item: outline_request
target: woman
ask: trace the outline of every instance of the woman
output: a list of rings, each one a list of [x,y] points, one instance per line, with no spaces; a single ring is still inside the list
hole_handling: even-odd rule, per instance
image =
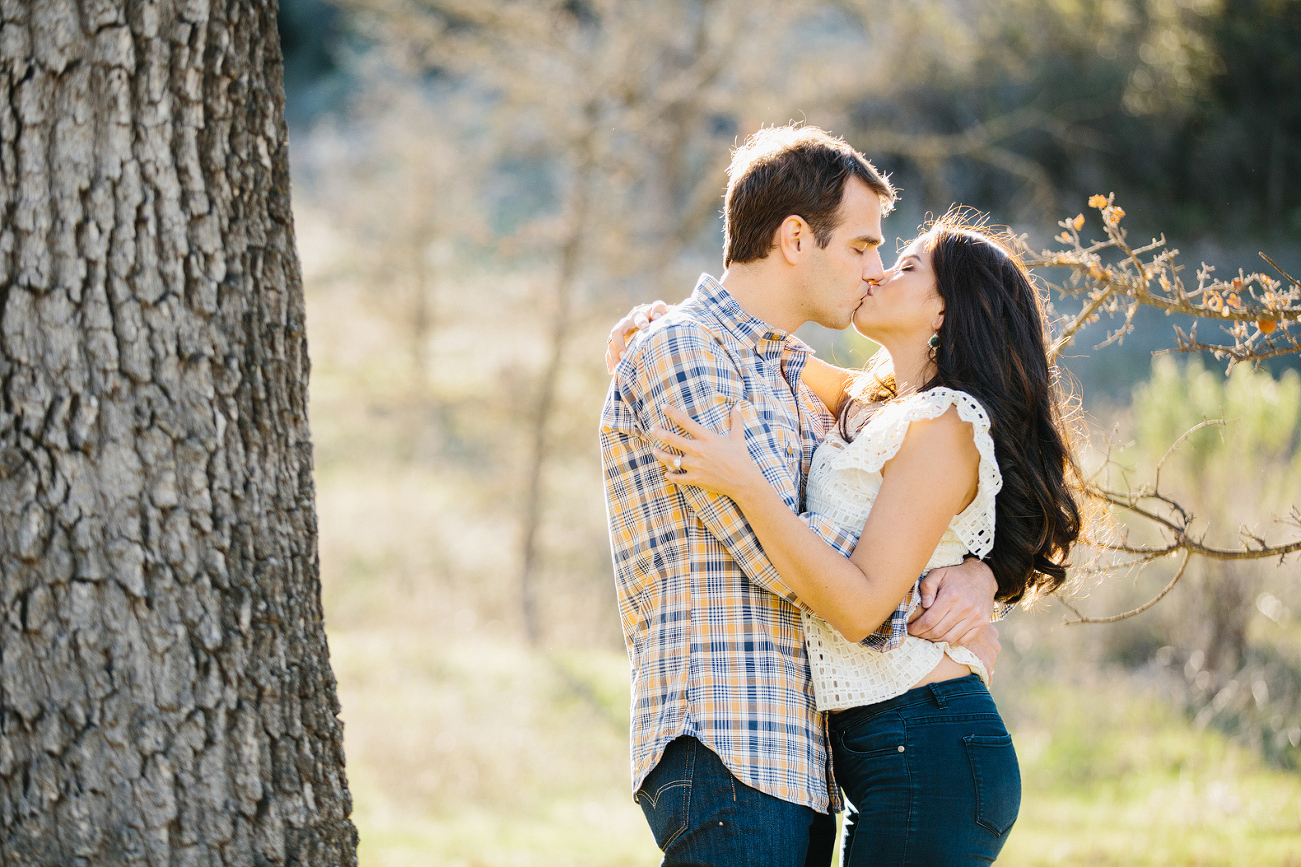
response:
[[[870,291],[855,314],[853,326],[884,349],[844,394],[843,377],[825,365],[809,375],[809,384],[838,416],[837,428],[815,453],[808,478],[807,509],[863,532],[852,558],[842,558],[788,509],[749,457],[735,408],[729,435],[714,434],[675,409],[669,415],[687,436],[657,429],[654,433],[669,449],[655,452],[672,481],[732,497],[779,571],[794,586],[853,569],[864,592],[852,605],[882,622],[913,587],[918,574],[974,555],[986,560],[998,581],[998,599],[1009,604],[1056,590],[1065,581],[1065,556],[1080,531],[1080,513],[1066,481],[1074,469],[1045,352],[1042,304],[1024,268],[991,234],[950,216],[942,219],[904,250],[895,266]],[[857,810],[848,816],[843,865],[992,863],[1020,809],[1020,782],[1015,752],[986,686],[988,673],[970,650],[911,638],[899,649],[879,654],[843,638],[832,625],[806,612],[804,627],[819,709],[828,711],[836,778]]]

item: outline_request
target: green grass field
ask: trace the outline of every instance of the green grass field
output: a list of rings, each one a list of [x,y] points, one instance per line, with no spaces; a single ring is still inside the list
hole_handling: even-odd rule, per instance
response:
[[[364,867],[432,865],[654,865],[659,856],[628,790],[626,731],[627,662],[619,652],[590,651],[550,657],[492,638],[444,640],[436,630],[358,630],[331,633],[330,642],[344,708],[350,779]],[[1094,677],[1067,685],[998,683],[998,692],[1021,756],[1024,791],[1022,813],[999,864],[1301,865],[1301,778],[1268,767],[1215,732],[1195,730],[1183,716],[1124,676]]]

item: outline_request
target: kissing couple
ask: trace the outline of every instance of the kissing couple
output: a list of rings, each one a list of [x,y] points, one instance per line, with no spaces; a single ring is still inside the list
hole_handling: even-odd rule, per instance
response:
[[[723,275],[702,275],[690,297],[676,307],[636,307],[612,332],[606,357],[614,372],[600,421],[600,442],[619,609],[632,668],[631,750],[634,793],[668,865],[829,865],[835,845],[835,813],[848,799],[841,865],[989,864],[997,857],[1019,812],[1020,778],[1013,744],[987,688],[1000,646],[992,620],[1015,603],[1057,590],[1082,520],[1070,483],[1076,469],[1046,353],[1043,300],[1011,248],[990,231],[951,215],[934,222],[886,269],[881,261],[882,223],[898,197],[888,180],[844,141],[812,126],[761,129],[736,151],[728,171]],[[822,362],[792,333],[809,320],[832,329],[852,327],[881,346],[863,371],[848,371]]]

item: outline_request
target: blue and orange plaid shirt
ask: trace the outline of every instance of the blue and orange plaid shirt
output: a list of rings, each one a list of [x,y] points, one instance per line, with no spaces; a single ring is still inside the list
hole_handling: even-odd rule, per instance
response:
[[[714,431],[726,431],[733,404],[745,400],[745,442],[764,474],[794,512],[802,512],[805,478],[813,453],[834,420],[799,376],[811,351],[803,342],[748,315],[713,277],[702,275],[692,296],[635,337],[615,373],[602,413],[600,435],[608,516],[620,612],[632,668],[631,751],[634,792],[657,763],[666,745],[680,735],[694,736],[714,751],[739,780],[767,794],[824,812],[840,805],[831,770],[823,715],[817,713],[801,625],[800,603],[770,563],[743,515],[729,498],[667,483],[647,432],[657,425],[674,429],[662,409],[671,402]],[[899,645],[905,637],[908,605],[903,605],[868,643],[882,650]],[[825,519],[805,514],[806,523],[847,557],[858,539]]]

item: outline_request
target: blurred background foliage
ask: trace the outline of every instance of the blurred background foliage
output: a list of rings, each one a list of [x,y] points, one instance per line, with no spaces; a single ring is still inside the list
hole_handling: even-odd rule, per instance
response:
[[[1301,270],[1301,3],[1296,0],[567,0],[283,0],[280,17],[293,155],[295,217],[308,301],[323,584],[364,864],[654,864],[657,853],[627,787],[627,665],[614,602],[594,426],[608,382],[601,356],[608,326],[636,300],[685,298],[700,271],[721,271],[721,199],[730,147],[760,126],[803,120],[835,131],[866,152],[904,191],[886,232],[908,239],[925,217],[959,202],[989,213],[1041,248],[1092,194],[1116,192],[1133,238],[1164,234],[1190,268],[1204,260],[1224,274],[1260,269],[1262,249],[1293,274]],[[1301,590],[1296,556],[1281,562],[1197,563],[1151,611],[1113,625],[1061,626],[1071,612],[1053,599],[1006,622],[996,692],[1021,751],[1027,796],[1003,864],[1301,864]],[[1144,313],[1124,342],[1094,351],[1106,333],[1086,331],[1067,355],[1091,432],[1084,459],[1113,482],[1147,484],[1160,464],[1160,488],[1196,514],[1208,541],[1231,545],[1245,532],[1278,543],[1297,534],[1279,521],[1301,500],[1301,393],[1295,356],[1259,368],[1151,353],[1174,346],[1170,318]],[[1159,593],[1178,565],[1166,562],[1101,576],[1080,568],[1071,606],[1094,616],[1127,610]],[[855,366],[873,349],[865,340],[808,327],[800,333],[825,356]],[[1178,443],[1181,434],[1205,419],[1223,419]],[[1138,540],[1151,528],[1118,525]]]

